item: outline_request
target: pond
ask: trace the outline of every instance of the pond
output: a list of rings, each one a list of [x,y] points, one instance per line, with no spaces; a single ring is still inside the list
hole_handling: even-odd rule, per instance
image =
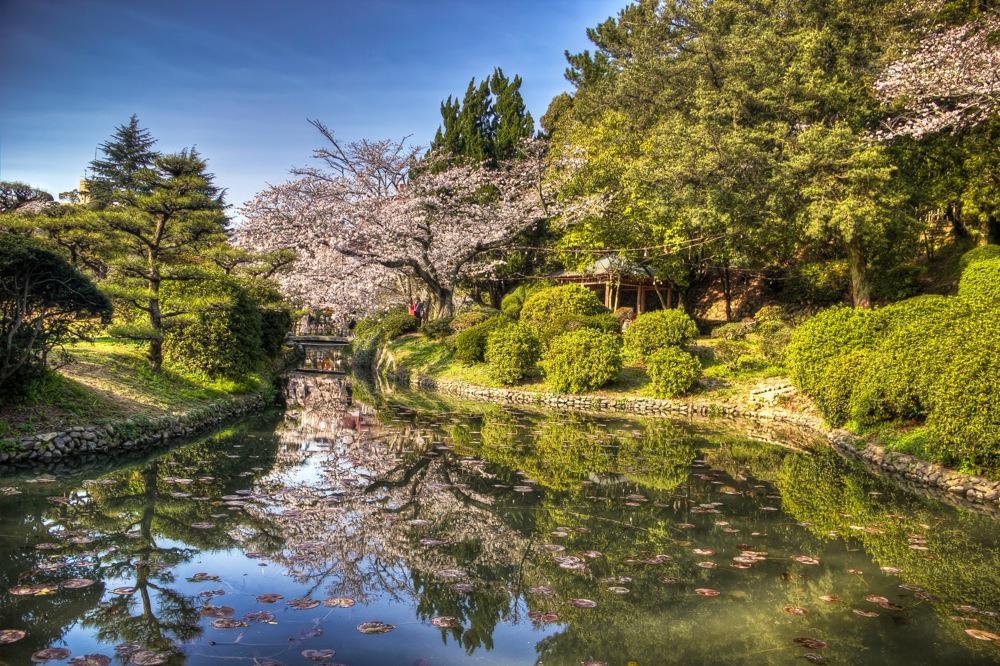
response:
[[[214,664],[626,664],[943,663],[982,664],[1000,662],[1000,528],[990,519],[910,495],[821,447],[810,451],[795,433],[714,431],[709,423],[607,418],[528,411],[399,391],[378,393],[345,377],[297,373],[289,379],[287,411],[253,419],[165,451],[55,478],[36,471],[4,476],[0,493],[0,663],[23,664],[45,648],[53,663]]]

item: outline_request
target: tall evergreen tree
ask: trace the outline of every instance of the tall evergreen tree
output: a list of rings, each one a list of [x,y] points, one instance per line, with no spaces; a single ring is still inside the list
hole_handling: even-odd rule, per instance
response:
[[[152,148],[156,141],[148,130],[140,127],[137,116],[133,114],[127,124],[118,126],[110,139],[99,146],[104,158],[94,159],[90,164],[91,175],[86,181],[87,192],[93,205],[99,208],[122,203],[123,193],[148,187],[148,183],[143,180],[140,174],[143,170],[152,166],[157,154]]]
[[[512,79],[508,79],[498,67],[490,79],[490,90],[494,97],[493,110],[494,119],[492,149],[492,157],[496,160],[505,160],[514,157],[520,143],[534,134],[534,124],[531,114],[527,110],[520,91],[522,80],[518,74]]]
[[[194,148],[175,154],[155,156],[152,167],[136,171],[134,185],[123,198],[122,205],[109,206],[99,214],[120,245],[120,252],[111,261],[108,288],[113,297],[134,314],[129,325],[118,327],[114,332],[117,336],[148,343],[148,356],[152,369],[159,371],[163,360],[163,334],[171,324],[211,305],[193,298],[187,299],[181,295],[189,290],[169,289],[172,283],[186,283],[213,278],[216,272],[211,263],[203,258],[212,247],[225,242],[226,216],[222,190],[215,186],[206,162]]]

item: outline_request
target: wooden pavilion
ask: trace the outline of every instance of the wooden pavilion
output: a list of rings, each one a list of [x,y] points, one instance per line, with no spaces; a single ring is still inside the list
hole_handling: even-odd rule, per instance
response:
[[[649,267],[625,258],[609,255],[600,259],[581,271],[561,271],[549,277],[560,283],[576,283],[595,291],[606,307],[613,311],[619,308],[632,308],[637,315],[650,311],[674,307],[674,290],[671,282],[657,279]]]

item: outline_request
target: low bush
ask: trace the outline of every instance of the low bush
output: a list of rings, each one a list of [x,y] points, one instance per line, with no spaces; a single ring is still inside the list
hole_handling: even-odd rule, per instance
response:
[[[827,365],[825,371],[818,381],[813,397],[818,407],[829,424],[835,426],[841,426],[850,419],[853,396],[858,387],[858,373],[868,366],[874,353],[867,349],[858,349],[835,357]]]
[[[698,332],[696,324],[685,312],[675,309],[670,309],[646,313],[637,317],[624,333],[624,349],[625,357],[629,362],[640,364],[652,353],[667,346],[682,346],[697,338]]]
[[[829,306],[843,301],[849,282],[847,263],[842,260],[829,260],[799,264],[790,271],[785,290],[786,297],[793,302],[817,306]]]
[[[285,337],[291,329],[293,323],[292,316],[289,310],[284,308],[265,308],[260,310],[261,318],[261,346],[265,356],[272,359],[277,358],[284,343]]]
[[[770,322],[775,322],[784,323],[789,322],[790,316],[782,306],[773,304],[765,305],[758,309],[752,318],[759,324]]]
[[[964,301],[951,297],[926,295],[897,303],[882,310],[882,314],[888,318],[887,332],[872,353],[871,362],[855,369],[855,377],[858,387],[853,396],[851,409],[852,417],[862,424],[873,424],[890,419],[923,417],[928,413],[931,388],[953,352],[951,339],[959,322],[972,313]]]
[[[891,268],[873,271],[872,280],[872,296],[878,301],[895,301],[912,297],[920,293],[921,289],[920,278],[924,270],[919,266],[903,264]]]
[[[1000,259],[1000,245],[992,244],[976,247],[963,254],[959,260],[959,268],[963,270],[973,263],[980,261],[992,259]]]
[[[650,377],[653,392],[658,397],[671,398],[686,394],[696,382],[701,373],[701,364],[695,356],[679,348],[673,347],[668,347],[659,350],[650,355],[646,360],[646,370]]]
[[[415,317],[409,314],[405,308],[395,308],[386,313],[378,323],[378,327],[385,341],[393,340],[405,334],[417,331],[420,324],[419,320]]]
[[[541,364],[547,379],[554,390],[567,393],[581,393],[599,388],[616,378],[622,366],[621,337],[589,329],[581,329],[560,335],[554,338],[545,352]]]
[[[163,357],[166,362],[191,374],[199,374],[212,379],[238,379],[256,370],[264,357],[262,315],[256,304],[245,290],[229,278],[196,282],[172,284],[162,290],[163,302],[168,308],[172,298],[185,299],[199,298],[211,304],[189,318],[180,319],[165,332],[163,339]]]
[[[505,320],[501,317],[496,316],[459,332],[452,337],[455,359],[466,365],[472,365],[484,361],[488,336]]]
[[[838,356],[859,349],[871,349],[877,344],[887,325],[887,317],[879,311],[858,309],[842,306],[836,306],[821,312],[794,329],[786,353],[786,363],[791,381],[801,391],[815,398],[818,392],[820,384],[830,362]]]
[[[928,451],[942,462],[957,465],[966,470],[996,476],[1000,470],[1000,411],[997,407],[997,398],[1000,394],[1000,319],[993,313],[983,313],[961,320],[954,330],[952,352],[944,368],[934,383],[930,397],[930,411],[927,421],[931,434],[927,442]]]
[[[520,321],[533,329],[541,340],[548,341],[563,332],[561,328],[565,317],[581,316],[586,317],[601,313],[606,310],[600,302],[594,291],[576,284],[567,284],[540,290],[527,297],[521,310]]]
[[[959,283],[958,296],[964,299],[978,307],[993,308],[1000,306],[1000,259],[983,259],[970,263],[963,271]]]
[[[474,305],[460,309],[456,315],[452,318],[450,325],[453,331],[458,332],[465,330],[497,315],[499,311],[482,305]]]
[[[546,326],[542,331],[547,336],[540,340],[546,345],[552,338],[563,333],[583,329],[590,329],[605,333],[621,335],[621,324],[612,313],[603,313],[594,315],[565,315],[556,319],[551,326]]]
[[[794,329],[788,325],[776,320],[765,320],[758,325],[754,335],[757,353],[767,364],[780,365],[784,363],[788,346]]]
[[[501,300],[501,312],[506,316],[512,319],[516,320],[520,318],[523,305],[527,298],[540,291],[554,286],[553,282],[545,280],[527,282],[517,286]]]
[[[451,324],[453,319],[449,318],[439,318],[441,319],[430,320],[424,323],[420,328],[420,332],[432,339],[442,339],[446,338],[454,332]]]
[[[757,327],[757,322],[753,320],[738,322],[732,322],[720,325],[714,328],[711,332],[710,337],[719,339],[734,340],[744,339],[753,332]]]
[[[519,323],[510,323],[495,327],[489,334],[486,343],[485,359],[487,366],[487,372],[492,380],[505,385],[512,385],[524,379],[535,371],[543,347],[531,329]]]

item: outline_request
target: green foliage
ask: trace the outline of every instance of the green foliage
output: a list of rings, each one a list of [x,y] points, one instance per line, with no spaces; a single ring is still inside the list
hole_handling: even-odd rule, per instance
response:
[[[505,385],[515,384],[531,374],[535,370],[541,351],[541,344],[531,329],[519,322],[496,326],[489,334],[486,343],[485,358],[488,374],[492,380]]]
[[[646,370],[650,377],[653,391],[657,397],[671,398],[681,396],[689,391],[701,374],[701,365],[697,357],[677,347],[666,347],[651,354],[646,360]]]
[[[992,259],[1000,259],[1000,245],[992,244],[975,247],[962,255],[959,261],[959,267],[963,270],[973,263],[980,261]]]
[[[829,260],[799,264],[790,271],[785,290],[785,295],[788,300],[795,303],[817,306],[829,306],[843,301],[849,282],[847,263],[843,260]]]
[[[397,338],[407,333],[415,332],[419,326],[419,320],[415,317],[409,314],[407,310],[403,308],[396,308],[386,313],[381,319],[378,326],[384,341],[389,341]]]
[[[521,310],[528,297],[542,290],[554,286],[554,283],[548,280],[536,280],[523,283],[516,287],[501,300],[501,310],[505,316],[515,320],[520,318],[521,314]]]
[[[631,363],[643,363],[652,353],[668,346],[682,346],[692,341],[698,334],[697,325],[684,311],[674,309],[646,313],[637,317],[624,333],[624,350],[626,360]]]
[[[833,359],[840,355],[859,349],[871,349],[876,345],[887,324],[887,317],[878,311],[857,309],[841,306],[836,306],[823,311],[794,330],[786,352],[787,364],[790,378],[798,389],[815,398],[819,391],[822,379]]]
[[[293,322],[291,312],[285,308],[260,308],[261,324],[261,348],[264,355],[268,358],[277,358],[283,346],[285,337],[291,329]]]
[[[432,339],[442,339],[446,338],[454,332],[451,318],[441,318],[427,321],[420,327],[420,332]]]
[[[588,329],[581,329],[560,335],[554,338],[545,352],[541,364],[547,379],[553,389],[559,392],[572,393],[581,393],[602,387],[614,379],[622,368],[621,337]]]
[[[851,415],[852,398],[857,388],[858,374],[872,362],[874,352],[867,349],[858,349],[833,357],[826,366],[824,374],[819,377],[813,398],[829,425],[840,426],[847,422]]]
[[[924,270],[919,266],[902,264],[886,269],[881,266],[874,267],[872,271],[872,296],[880,301],[896,301],[916,296],[921,290],[920,278]]]
[[[471,327],[461,331],[453,337],[454,357],[463,364],[470,365],[484,361],[488,336],[492,331],[505,322],[501,316],[495,316]]]
[[[854,369],[855,380],[859,385],[852,398],[851,416],[863,425],[872,425],[885,420],[924,417],[929,412],[931,388],[943,371],[954,351],[952,341],[953,331],[958,323],[972,313],[967,305],[958,298],[928,295],[906,300],[883,309],[882,314],[890,319],[889,327],[884,337],[873,351],[869,362]]]
[[[89,319],[110,317],[111,305],[106,296],[87,278],[71,266],[55,252],[35,239],[9,233],[0,233],[0,394],[10,394],[24,389],[30,379],[43,373],[49,353],[58,345],[87,335],[85,323]]]
[[[779,305],[770,304],[763,306],[757,310],[753,317],[754,321],[760,324],[775,322],[780,323],[785,323],[789,320],[789,316],[783,307]]]
[[[456,332],[460,332],[485,321],[497,315],[497,310],[480,305],[474,305],[460,309],[451,322],[451,328]]]
[[[539,290],[525,299],[520,316],[521,322],[533,329],[545,345],[553,338],[563,332],[564,318],[576,316],[585,317],[598,314],[605,310],[594,291],[577,284],[567,284]]]
[[[994,259],[985,259],[971,263],[963,270],[959,284],[958,295],[977,307],[996,308],[1000,305],[1000,258]]]
[[[594,315],[564,315],[556,319],[551,327],[547,327],[549,331],[558,331],[557,334],[586,328],[605,333],[621,335],[621,324],[613,314],[607,312]]]
[[[738,340],[743,339],[755,331],[758,323],[754,320],[740,322],[732,322],[720,325],[714,328],[711,332],[711,337],[728,340]]]
[[[930,394],[930,413],[927,420],[931,435],[926,445],[930,453],[946,463],[957,464],[967,470],[995,475],[1000,474],[1000,411],[997,407],[997,398],[1000,394],[1000,317],[993,311],[965,318],[957,323],[951,337],[951,353],[941,373],[937,376]]]
[[[218,279],[181,283],[170,283],[163,293],[165,305],[176,299],[185,302],[212,303],[199,309],[196,315],[171,326],[163,338],[163,358],[173,366],[192,374],[201,374],[212,379],[221,378],[238,379],[254,371],[265,357],[263,338],[262,314],[247,292],[231,279]]]

